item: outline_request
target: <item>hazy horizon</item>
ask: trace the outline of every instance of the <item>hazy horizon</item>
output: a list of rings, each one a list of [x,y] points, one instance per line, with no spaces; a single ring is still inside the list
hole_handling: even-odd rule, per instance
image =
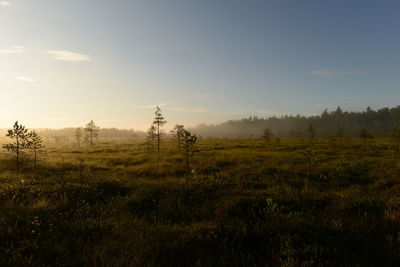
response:
[[[251,115],[244,117],[231,118],[220,122],[214,123],[201,122],[193,125],[188,124],[184,125],[187,128],[197,131],[199,127],[204,126],[221,126],[231,121],[242,121],[247,119],[254,120],[267,120],[272,119],[285,120],[286,117],[293,118],[297,118],[297,116],[308,119],[322,118],[327,111],[329,115],[333,115],[339,113],[351,115],[351,114],[356,115],[368,114],[369,110],[382,114],[385,116],[392,116],[392,123],[396,123],[396,115],[390,115],[390,111],[396,113],[400,109],[400,105],[397,106],[389,107],[386,106],[374,109],[369,106],[362,110],[343,110],[339,105],[334,109],[328,110],[330,109],[326,108],[318,114],[283,114],[279,115],[263,116]],[[59,130],[80,128],[84,128],[87,123],[80,125],[69,125],[62,127],[57,128],[55,127],[37,127],[29,125],[24,124],[24,122],[19,120],[15,120],[21,124],[28,127],[31,130],[43,131],[50,130]],[[96,125],[101,129],[115,129],[123,131],[136,131],[145,133],[149,128],[124,128],[112,126],[106,127],[99,125],[95,122]],[[181,122],[176,123],[168,123],[163,126],[163,132],[170,132],[175,126]],[[5,131],[11,128],[12,124],[7,127],[0,127],[0,131]],[[389,118],[382,118],[386,120]],[[261,133],[261,130],[258,132]],[[267,125],[269,127],[271,126]]]
[[[394,1],[344,1],[324,2],[314,0],[304,4],[297,1],[145,1],[114,1],[92,0],[49,1],[9,0],[0,2],[0,98],[4,100],[0,108],[0,128],[8,128],[17,120],[31,128],[49,128],[54,129],[83,126],[92,119],[101,127],[124,129],[147,129],[152,122],[155,106],[159,105],[168,122],[166,130],[178,123],[191,127],[201,123],[214,124],[255,115],[262,117],[289,115],[319,115],[324,109],[335,110],[338,105],[344,110],[361,111],[370,105],[373,109],[397,106],[400,95],[399,84],[400,37],[398,33],[400,4]]]

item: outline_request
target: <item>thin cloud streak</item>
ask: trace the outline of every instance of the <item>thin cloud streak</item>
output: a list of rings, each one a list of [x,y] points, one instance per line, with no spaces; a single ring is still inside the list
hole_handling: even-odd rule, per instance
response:
[[[211,110],[200,108],[192,108],[174,107],[170,107],[172,108],[167,108],[165,109],[177,112],[198,113],[209,114],[230,115],[239,114],[241,113],[237,111],[227,111]]]
[[[66,118],[50,117],[46,117],[48,118],[42,118],[39,120],[46,121],[71,121],[70,119]]]
[[[20,54],[24,52],[25,52],[26,48],[22,46],[11,46],[13,47],[2,49],[0,50],[0,54],[4,55],[13,54]]]
[[[370,73],[367,71],[349,70],[312,70],[310,73],[317,76],[351,76],[360,75],[364,75]]]
[[[157,106],[160,107],[171,105],[173,103],[161,103],[159,104],[152,105],[138,106],[133,108],[136,109],[153,109],[157,107]]]
[[[214,96],[211,94],[196,94],[192,96],[195,98],[210,97]]]
[[[7,1],[0,1],[0,6],[10,6],[11,4]]]
[[[91,61],[91,59],[88,55],[77,53],[71,51],[61,50],[51,50],[46,52],[54,59],[57,60],[72,62],[84,62]]]
[[[125,122],[130,124],[137,123],[147,123],[150,121],[146,120],[134,120],[118,119],[110,119],[106,120],[99,120],[100,123],[117,122]]]
[[[29,77],[25,76],[16,76],[15,79],[26,82],[33,83],[37,81]]]
[[[200,113],[212,113],[211,111],[204,109],[197,109],[185,108],[176,107],[172,108],[168,108],[168,110],[170,110],[179,112],[183,112]]]

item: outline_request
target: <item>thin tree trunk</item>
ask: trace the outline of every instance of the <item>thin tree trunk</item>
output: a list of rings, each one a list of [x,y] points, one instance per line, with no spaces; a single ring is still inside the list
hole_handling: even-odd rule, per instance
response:
[[[16,143],[17,143],[16,150],[16,163],[17,173],[19,170],[19,140],[17,136]]]
[[[185,152],[186,164],[186,172],[189,173],[189,158],[188,151],[187,148]]]
[[[160,125],[158,123],[157,125],[157,148],[159,153],[160,149],[160,128],[159,130]]]
[[[19,150],[17,147],[16,158],[16,167],[18,173],[19,170]]]
[[[37,152],[35,147],[34,152],[34,169],[36,169],[37,156]]]
[[[157,172],[161,171],[160,170],[160,125],[161,124],[157,123]]]
[[[190,173],[189,168],[189,157],[188,148],[186,145],[185,150],[186,166],[186,187],[188,191],[189,188],[189,177]]]

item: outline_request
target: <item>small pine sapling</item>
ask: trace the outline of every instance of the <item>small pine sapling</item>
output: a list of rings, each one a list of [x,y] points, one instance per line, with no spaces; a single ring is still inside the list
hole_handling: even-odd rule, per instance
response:
[[[8,144],[4,144],[3,146],[6,150],[15,154],[16,165],[16,169],[18,173],[20,166],[20,158],[23,151],[23,150],[28,149],[30,148],[28,129],[24,127],[26,126],[20,125],[17,120],[13,127],[13,129],[8,130],[6,136],[10,138],[11,139],[15,139],[15,142],[10,143]]]
[[[44,150],[42,150],[46,147],[43,144],[43,139],[34,131],[33,131],[29,133],[29,147],[32,152],[33,152],[34,162],[34,167],[36,170],[37,162],[37,158],[38,154],[40,154],[44,153]]]
[[[84,130],[86,134],[85,139],[88,143],[89,142],[91,148],[93,148],[94,140],[94,139],[98,137],[99,127],[98,128],[92,119],[86,126],[84,129]]]
[[[195,135],[190,132],[186,130],[183,130],[182,136],[181,149],[182,152],[184,157],[185,162],[186,176],[186,187],[188,190],[189,186],[190,166],[190,160],[191,158],[197,150],[196,147],[196,143],[197,139],[196,135]]]

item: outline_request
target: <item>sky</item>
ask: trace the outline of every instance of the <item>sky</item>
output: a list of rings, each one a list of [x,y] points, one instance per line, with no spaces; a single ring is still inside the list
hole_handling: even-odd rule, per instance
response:
[[[92,119],[101,127],[144,129],[149,127],[154,116],[155,106],[159,105],[171,128],[177,123],[192,126],[201,123],[216,123],[255,115],[261,117],[303,114],[307,115],[320,114],[324,109],[333,110],[338,106],[345,110],[361,111],[370,106],[375,109],[400,105],[400,26],[400,1],[338,0],[278,0],[274,1],[262,0],[117,0],[7,0],[0,3],[0,127],[10,127],[16,119],[30,128],[55,128],[82,126]]]

